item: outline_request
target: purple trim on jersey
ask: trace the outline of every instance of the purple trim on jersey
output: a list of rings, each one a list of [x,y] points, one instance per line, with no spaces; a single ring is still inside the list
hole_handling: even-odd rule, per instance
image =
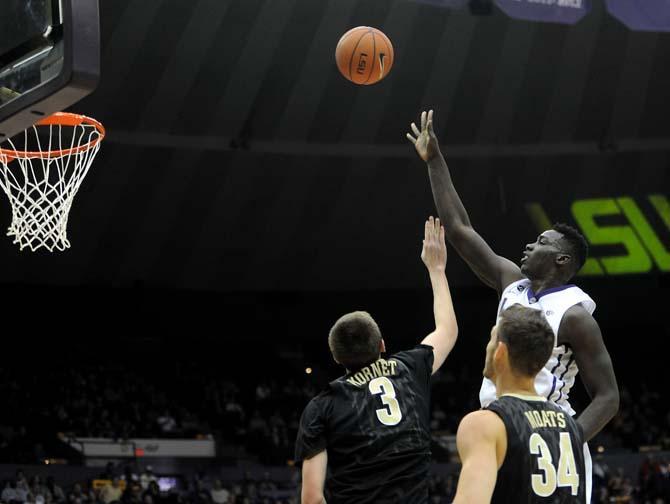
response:
[[[576,286],[573,284],[569,284],[550,288],[540,292],[539,294],[535,294],[530,286],[528,288],[527,294],[529,302],[533,297],[537,300],[546,295],[564,290]]]
[[[553,382],[551,390],[547,397],[548,400],[552,400],[550,399],[554,392],[556,386],[557,380],[557,378],[554,374],[553,381]]]
[[[500,308],[498,312],[498,317],[501,314],[504,309],[508,298],[506,296],[502,301]]]
[[[562,357],[566,354],[564,353],[562,354],[560,354],[557,359],[557,363],[551,371],[552,376],[553,375],[557,368],[560,366]]]
[[[566,366],[566,367],[565,371],[561,374],[560,379],[563,383],[563,384],[559,390],[559,396],[556,402],[558,403],[561,400],[562,396],[562,391],[565,387],[566,383],[563,379],[565,375],[568,371],[574,359],[574,356],[571,356]]]
[[[551,371],[551,374],[554,375],[553,378],[553,382],[552,387],[550,393],[547,397],[549,401],[554,392],[556,387],[557,382],[557,378],[554,374],[554,373],[561,363],[561,358],[566,354],[562,354],[558,356],[557,363]]]

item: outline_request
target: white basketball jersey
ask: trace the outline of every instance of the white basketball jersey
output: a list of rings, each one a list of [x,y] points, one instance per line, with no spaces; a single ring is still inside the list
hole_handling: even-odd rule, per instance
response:
[[[566,285],[548,289],[537,295],[532,291],[530,280],[522,279],[511,284],[503,290],[498,309],[498,316],[506,309],[515,304],[520,304],[526,307],[537,309],[543,312],[554,333],[554,348],[551,357],[545,366],[538,374],[535,381],[535,387],[538,394],[545,397],[571,415],[575,414],[568,401],[570,390],[574,383],[578,370],[571,347],[564,345],[557,346],[557,339],[560,323],[566,311],[573,306],[579,304],[592,315],[596,306],[594,301],[578,287],[571,285]],[[497,398],[495,386],[491,380],[484,378],[480,392],[480,406],[485,407]]]

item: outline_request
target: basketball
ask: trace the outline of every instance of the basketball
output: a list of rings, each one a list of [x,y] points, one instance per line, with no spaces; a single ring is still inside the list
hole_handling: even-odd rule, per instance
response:
[[[356,84],[363,85],[369,85],[377,83],[386,77],[392,68],[394,59],[394,51],[390,39],[382,32],[375,28],[364,26],[359,26],[348,31],[341,37],[337,45],[335,54],[337,66],[341,74],[347,79]]]

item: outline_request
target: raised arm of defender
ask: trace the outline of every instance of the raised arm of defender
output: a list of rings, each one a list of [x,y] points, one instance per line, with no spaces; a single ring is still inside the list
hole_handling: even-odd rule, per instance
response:
[[[457,338],[458,328],[447,279],[445,274],[447,255],[444,233],[444,229],[440,223],[440,219],[435,219],[431,216],[425,223],[423,244],[421,258],[429,273],[434,296],[433,306],[435,322],[435,330],[424,339],[422,343],[433,347],[434,358],[432,372],[434,373],[439,369],[454,346]]]
[[[472,227],[469,217],[453,184],[447,164],[441,152],[433,128],[433,111],[421,113],[421,130],[412,122],[411,128],[414,135],[407,133],[407,138],[413,143],[420,158],[427,163],[434,200],[440,217],[444,225],[446,236],[450,243],[480,279],[499,293],[510,283],[523,277],[518,266],[507,259],[497,255],[478,233]]]

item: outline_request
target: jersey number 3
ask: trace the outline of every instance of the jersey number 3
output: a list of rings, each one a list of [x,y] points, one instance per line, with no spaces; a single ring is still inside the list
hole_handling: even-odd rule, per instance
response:
[[[566,432],[560,432],[560,455],[558,469],[555,468],[550,450],[544,439],[537,432],[531,435],[529,443],[530,453],[534,455],[539,455],[538,462],[538,467],[544,474],[532,474],[531,479],[532,486],[534,493],[541,497],[547,497],[552,495],[556,491],[557,487],[570,487],[572,496],[578,495],[579,483],[579,474],[577,470],[571,441],[570,434]]]
[[[396,398],[396,394],[392,381],[385,377],[377,377],[369,382],[369,389],[372,395],[376,395],[381,394],[380,397],[385,408],[376,409],[376,414],[378,419],[382,424],[390,426],[396,425],[402,420],[402,413],[398,402]]]

